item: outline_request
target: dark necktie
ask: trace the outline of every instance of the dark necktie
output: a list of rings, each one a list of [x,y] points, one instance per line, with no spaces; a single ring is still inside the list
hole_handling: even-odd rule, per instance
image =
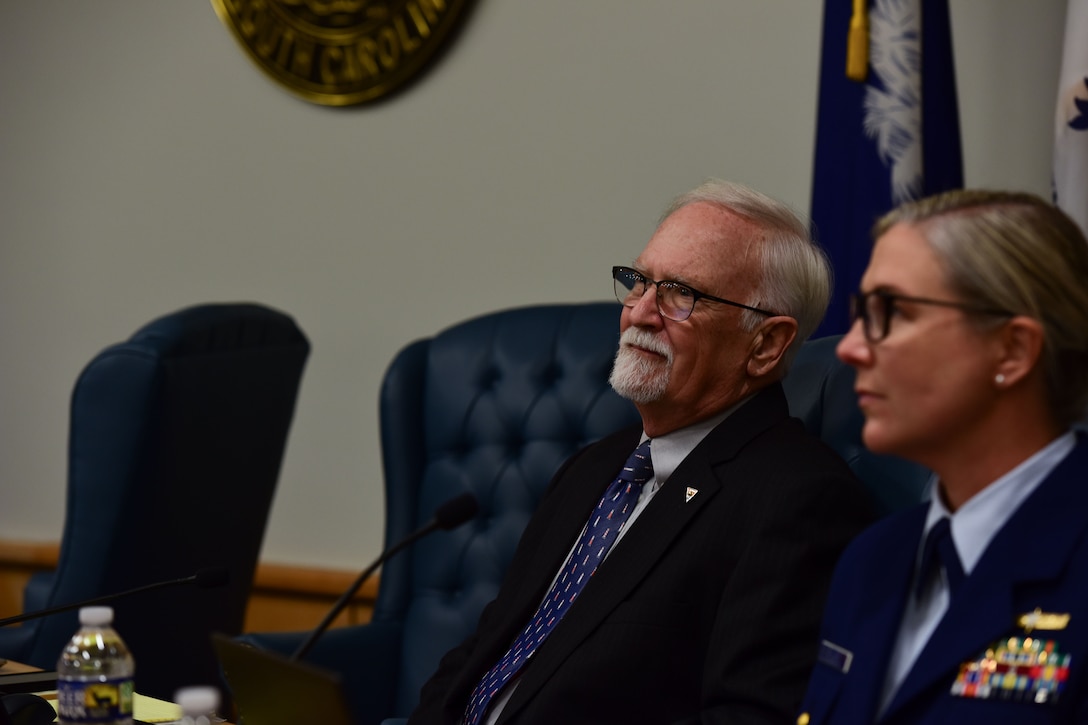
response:
[[[477,725],[482,719],[492,698],[516,675],[569,609],[611,547],[638,500],[643,484],[653,476],[649,439],[633,452],[594,510],[581,535],[555,582],[527,626],[499,661],[477,684],[468,703],[463,721],[467,725]]]
[[[944,569],[948,584],[951,600],[966,577],[951,535],[950,518],[946,516],[940,519],[930,531],[924,545],[915,592],[917,599],[921,597],[934,576],[939,576],[940,569]]]

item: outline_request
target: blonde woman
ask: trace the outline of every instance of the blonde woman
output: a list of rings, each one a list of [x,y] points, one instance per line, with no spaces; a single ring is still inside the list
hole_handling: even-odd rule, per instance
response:
[[[819,653],[799,723],[1085,723],[1088,713],[1088,441],[1073,429],[1088,407],[1088,243],[1076,224],[1052,205],[1030,194],[957,190],[903,206],[877,222],[873,254],[853,303],[854,323],[837,348],[839,357],[857,369],[856,392],[865,420],[863,439],[869,449],[914,460],[935,472],[930,502],[882,521],[860,536],[840,559],[825,613]]]

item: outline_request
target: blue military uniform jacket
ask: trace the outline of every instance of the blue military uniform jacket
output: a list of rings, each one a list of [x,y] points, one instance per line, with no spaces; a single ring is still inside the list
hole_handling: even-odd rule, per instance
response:
[[[1024,502],[988,545],[883,714],[877,719],[880,696],[911,584],[928,503],[893,516],[871,527],[850,545],[838,564],[825,611],[819,657],[810,681],[798,723],[845,725],[867,723],[1088,723],[1088,442],[1080,433],[1075,448]]]

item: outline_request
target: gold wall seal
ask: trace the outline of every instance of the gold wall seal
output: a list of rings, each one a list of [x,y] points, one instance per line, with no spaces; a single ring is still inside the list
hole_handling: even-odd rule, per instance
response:
[[[416,76],[434,56],[462,14],[467,0],[210,0],[216,12],[261,69],[292,92],[308,101],[333,106],[361,104],[385,96]]]

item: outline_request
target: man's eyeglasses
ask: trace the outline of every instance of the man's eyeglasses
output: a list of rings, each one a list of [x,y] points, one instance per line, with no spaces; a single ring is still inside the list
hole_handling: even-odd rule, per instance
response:
[[[614,289],[617,299],[627,307],[634,307],[646,292],[649,285],[656,285],[656,300],[658,311],[663,317],[676,321],[684,321],[690,316],[698,299],[705,299],[752,311],[769,316],[775,316],[775,313],[710,295],[678,282],[669,280],[650,280],[636,270],[621,266],[613,266]]]
[[[876,290],[866,293],[858,292],[850,296],[850,322],[860,319],[865,337],[870,343],[880,342],[888,336],[893,315],[897,302],[904,302],[953,308],[976,314],[1012,317],[1013,313],[1003,310],[975,306],[971,304],[894,294],[883,290]]]

